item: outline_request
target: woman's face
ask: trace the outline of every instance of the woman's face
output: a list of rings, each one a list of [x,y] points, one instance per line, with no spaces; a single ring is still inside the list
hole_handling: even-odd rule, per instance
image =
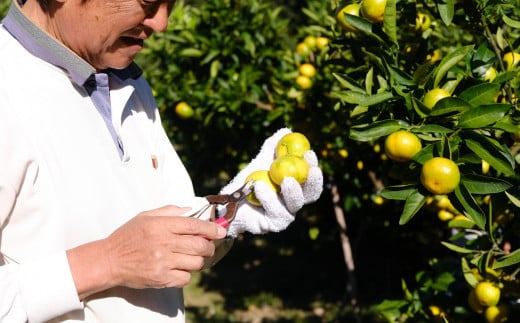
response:
[[[138,52],[142,50],[144,41],[151,36],[153,32],[161,32],[166,30],[169,15],[175,1],[170,0],[62,0],[56,10],[50,10],[49,26],[47,31],[98,70],[109,68],[121,69],[127,67],[133,60]]]

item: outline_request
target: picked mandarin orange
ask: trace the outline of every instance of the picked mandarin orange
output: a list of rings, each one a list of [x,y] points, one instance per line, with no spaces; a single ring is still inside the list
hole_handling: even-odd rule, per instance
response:
[[[285,177],[291,177],[295,178],[298,183],[302,184],[306,181],[308,174],[309,170],[309,166],[307,162],[301,157],[296,156],[292,155],[287,155],[276,158],[273,162],[270,167],[269,172],[270,177],[273,182],[280,185]]]
[[[249,175],[248,176],[245,181],[246,183],[250,181],[250,180],[261,181],[265,182],[274,192],[279,193],[280,191],[280,187],[271,180],[268,170],[258,170],[253,172]],[[254,191],[252,192],[246,196],[246,200],[253,205],[257,206],[261,206],[262,204],[257,198],[254,192]]]
[[[294,155],[299,157],[303,157],[303,155],[306,151],[310,150],[310,143],[306,136],[301,133],[297,132],[292,132],[287,134],[280,139],[275,149],[275,157],[279,157],[287,155]]]

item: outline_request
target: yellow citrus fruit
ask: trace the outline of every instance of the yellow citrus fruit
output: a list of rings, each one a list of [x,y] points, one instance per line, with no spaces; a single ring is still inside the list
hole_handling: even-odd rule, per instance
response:
[[[501,304],[497,306],[491,306],[487,308],[484,312],[484,317],[487,323],[497,323],[506,322],[508,319],[509,310],[507,306],[505,304]]]
[[[382,205],[385,201],[383,197],[379,195],[373,197],[373,203],[377,205]]]
[[[309,89],[312,85],[312,80],[308,77],[303,75],[299,75],[296,79],[296,83],[298,84],[300,88],[304,90]]]
[[[501,290],[495,285],[491,282],[487,281],[483,281],[478,283],[475,287],[475,295],[477,302],[481,305],[486,307],[493,306],[497,305],[500,299]]]
[[[433,316],[437,316],[441,314],[442,311],[441,311],[440,307],[439,307],[435,305],[430,305],[429,308],[430,311]]]
[[[460,179],[460,172],[458,167],[455,162],[447,158],[441,157],[435,157],[425,162],[421,170],[420,180],[422,184],[427,190],[433,194],[440,195],[451,193],[459,185]]]
[[[194,114],[194,111],[191,106],[189,106],[186,102],[182,101],[175,106],[175,110],[177,114],[178,115],[182,118],[187,119],[191,118]]]
[[[268,170],[258,170],[253,172],[246,178],[245,182],[249,182],[251,180],[258,181],[262,181],[266,183],[271,189],[277,193],[279,193],[280,189],[280,187],[271,180]],[[256,198],[254,191],[252,192],[246,196],[246,200],[253,205],[257,206],[261,206],[261,202]]]
[[[360,5],[357,3],[353,3],[345,6],[338,10],[336,14],[336,19],[337,21],[344,30],[352,32],[356,31],[356,29],[345,20],[345,14],[351,14],[349,15],[359,16],[360,10]]]
[[[442,56],[442,52],[438,49],[436,49],[427,55],[426,59],[433,63],[438,61],[440,60]]]
[[[328,46],[329,42],[330,42],[329,38],[321,36],[316,38],[316,47],[321,50]]]
[[[438,211],[437,215],[439,219],[440,220],[444,222],[448,221],[454,218],[454,214],[448,210],[442,209]]]
[[[482,172],[483,174],[487,174],[488,173],[490,168],[490,164],[487,161],[483,160],[482,160],[481,164]]]
[[[415,29],[418,31],[424,32],[425,31],[429,28],[431,24],[431,20],[429,16],[427,14],[421,13],[417,13],[416,20]]]
[[[414,156],[422,149],[422,145],[420,139],[414,134],[408,131],[404,130],[398,130],[388,136],[385,140],[385,151],[389,158],[395,161],[401,162],[405,162],[410,160]]]
[[[301,42],[297,44],[296,48],[296,52],[303,57],[307,57],[311,52],[311,50],[307,44],[303,42]]]
[[[485,309],[485,307],[479,303],[477,298],[476,296],[475,289],[472,289],[469,294],[468,297],[468,304],[471,309],[475,312],[479,314],[483,313]]]
[[[509,70],[511,70],[520,63],[520,53],[512,52],[508,52],[503,55],[503,60],[506,65],[506,69]]]
[[[315,36],[309,35],[305,37],[303,41],[309,48],[310,50],[314,50],[315,49],[317,44],[316,43],[317,40]]]
[[[275,158],[281,157],[287,155],[292,155],[300,157],[303,157],[303,155],[306,151],[310,150],[310,143],[306,136],[301,133],[297,132],[292,132],[285,135],[279,140],[275,149]]]
[[[362,160],[358,160],[356,164],[357,169],[361,171],[362,169],[363,171],[364,166],[364,162]]]
[[[338,154],[343,158],[347,158],[348,156],[348,151],[345,149],[343,148],[338,150]]]
[[[461,213],[457,211],[449,199],[447,195],[441,195],[437,197],[436,205],[438,208],[447,210],[453,213]]]
[[[450,97],[451,95],[447,90],[440,88],[434,88],[426,93],[423,99],[423,104],[430,110],[435,106],[438,101],[446,97]]]
[[[286,155],[277,158],[272,162],[269,170],[269,174],[272,181],[278,185],[280,185],[285,177],[291,177],[295,178],[297,182],[301,184],[306,181],[309,170],[309,166],[307,162],[302,158],[297,156],[291,155]]]
[[[299,66],[299,73],[304,76],[311,78],[316,74],[316,69],[313,64],[308,63],[304,63]]]
[[[492,66],[491,65],[485,72],[483,76],[483,79],[489,82],[491,82],[496,78],[497,74],[497,70]]]
[[[383,21],[384,17],[385,9],[387,0],[363,0],[361,3],[361,7],[360,11],[363,17],[370,21],[377,23]]]

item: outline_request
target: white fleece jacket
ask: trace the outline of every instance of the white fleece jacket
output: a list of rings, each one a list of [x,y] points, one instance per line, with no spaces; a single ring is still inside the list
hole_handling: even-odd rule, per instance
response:
[[[181,203],[194,196],[192,184],[185,167],[172,147],[161,125],[161,121],[149,87],[143,78],[123,82],[113,78],[111,96],[115,128],[124,147],[125,154],[121,161],[105,124],[84,89],[74,85],[63,71],[31,55],[0,25],[0,322],[18,323],[25,322],[184,322],[182,291],[178,289],[133,290],[122,288],[112,289],[80,303],[77,296],[65,253],[67,249],[108,235],[139,212],[170,204]]]

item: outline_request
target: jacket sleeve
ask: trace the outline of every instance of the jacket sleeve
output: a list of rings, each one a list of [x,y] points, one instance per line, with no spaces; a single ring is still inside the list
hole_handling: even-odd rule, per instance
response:
[[[33,258],[24,263],[9,258],[9,251],[4,249],[0,241],[0,322],[22,323],[27,322],[43,322],[73,310],[82,308],[82,304],[79,300],[70,270],[65,251],[59,251],[54,254],[44,255],[39,259]],[[0,238],[4,229],[14,221],[13,212],[20,192],[28,180],[27,172],[32,163],[25,153],[23,135],[18,128],[19,123],[6,107],[8,101],[2,99],[2,92],[0,91],[0,146]]]
[[[5,264],[0,267],[0,322],[22,323],[27,322],[44,322],[68,312],[82,308],[82,304],[79,300],[73,284],[69,284],[72,280],[65,252],[47,256],[43,259],[22,264]]]

